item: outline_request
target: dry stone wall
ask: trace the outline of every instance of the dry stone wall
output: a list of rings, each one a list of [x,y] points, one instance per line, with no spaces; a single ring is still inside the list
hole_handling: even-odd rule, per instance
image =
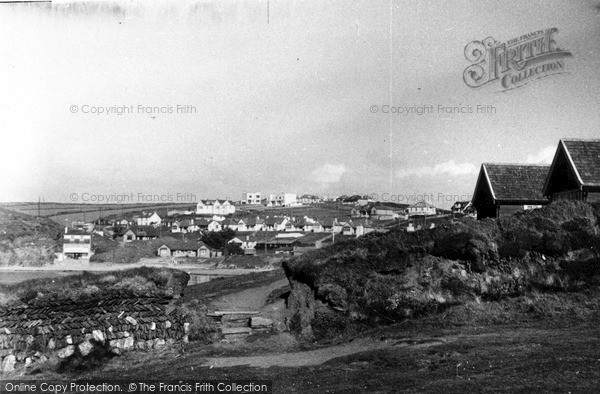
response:
[[[9,372],[20,362],[27,364],[54,356],[65,358],[75,355],[87,356],[97,347],[109,348],[113,352],[118,354],[124,351],[135,349],[149,349],[158,348],[178,342],[187,341],[189,323],[185,322],[186,318],[171,302],[171,297],[143,297],[120,293],[115,293],[99,297],[89,297],[84,300],[54,299],[39,301],[27,306],[0,308],[0,366],[3,372]]]

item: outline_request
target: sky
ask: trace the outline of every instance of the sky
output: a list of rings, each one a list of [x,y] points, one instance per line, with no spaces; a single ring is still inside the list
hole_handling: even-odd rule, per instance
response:
[[[328,196],[344,194],[372,194],[384,201],[411,203],[421,198],[445,208],[458,199],[470,199],[482,162],[549,163],[560,138],[600,138],[600,1],[285,1],[192,1],[142,0],[88,2],[63,0],[50,4],[0,4],[0,176],[4,181],[0,191],[0,201],[95,202],[112,195],[134,195],[132,203],[162,195],[177,203],[180,196],[240,199],[243,192],[318,194]],[[573,55],[564,59],[564,72],[535,80],[516,89],[502,91],[496,81],[474,89],[463,81],[463,71],[472,64],[465,58],[465,45],[491,37],[501,43],[542,29],[557,28],[556,44]],[[440,107],[472,108],[473,113],[448,113]],[[433,107],[429,113],[406,113],[406,107]],[[476,113],[477,106],[494,109],[492,113]],[[391,108],[404,108],[402,113],[390,113]]]

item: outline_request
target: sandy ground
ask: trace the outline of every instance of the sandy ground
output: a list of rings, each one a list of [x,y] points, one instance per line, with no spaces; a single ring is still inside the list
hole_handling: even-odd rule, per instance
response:
[[[308,351],[283,353],[255,356],[231,357],[223,357],[209,358],[201,366],[206,366],[220,368],[238,366],[246,366],[262,368],[268,368],[273,366],[286,367],[296,367],[316,365],[322,364],[332,359],[362,352],[385,349],[395,346],[429,347],[445,343],[445,340],[437,339],[432,339],[416,341],[398,341],[384,340],[380,341],[369,338],[355,340],[351,343]]]

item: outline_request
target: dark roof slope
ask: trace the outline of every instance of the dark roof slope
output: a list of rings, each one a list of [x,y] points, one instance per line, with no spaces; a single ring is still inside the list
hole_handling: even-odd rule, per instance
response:
[[[548,165],[505,164],[498,164],[484,163],[483,165],[490,183],[494,196],[497,201],[512,201],[535,202],[537,201],[544,202],[548,200],[543,196],[543,190],[547,174],[549,169]]]
[[[600,140],[563,139],[562,141],[566,147],[576,169],[584,185],[600,186]]]

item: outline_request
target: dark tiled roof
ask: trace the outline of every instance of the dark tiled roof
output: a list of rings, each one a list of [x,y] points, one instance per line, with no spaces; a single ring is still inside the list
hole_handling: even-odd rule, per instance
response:
[[[89,235],[91,234],[87,232],[79,229],[68,229],[66,233],[66,235]]]
[[[169,240],[162,245],[167,247],[171,250],[179,250],[186,251],[197,250],[202,247],[208,247],[207,245],[200,241],[173,240]]]
[[[505,164],[496,164],[484,163],[483,166],[486,172],[494,195],[496,200],[505,201],[521,201],[526,202],[547,201],[543,194],[544,183],[550,166],[545,165]]]
[[[600,185],[600,140],[587,140],[563,139],[562,141],[566,147],[569,154],[584,185]]]

